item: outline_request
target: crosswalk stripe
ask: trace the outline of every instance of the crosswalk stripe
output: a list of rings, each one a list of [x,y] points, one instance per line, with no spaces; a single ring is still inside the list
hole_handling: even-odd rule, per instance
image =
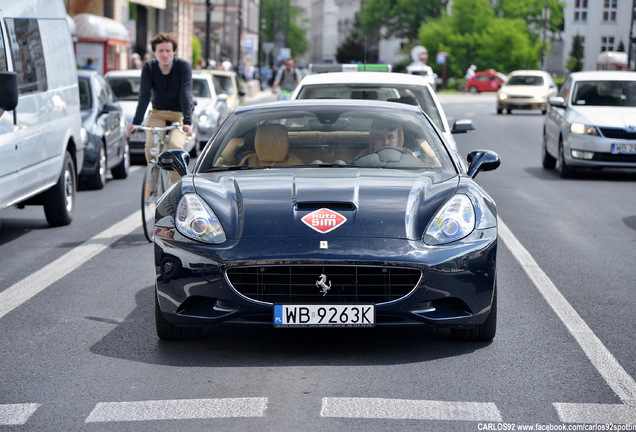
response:
[[[86,423],[99,422],[132,421],[200,419],[238,417],[263,417],[267,407],[268,399],[264,397],[242,398],[192,399],[119,402],[98,403],[85,421]]]
[[[27,421],[40,405],[36,403],[27,403],[23,404],[0,404],[0,425],[24,425]]]
[[[475,421],[490,422],[502,422],[502,416],[494,403],[416,400],[375,398],[339,397],[327,397],[322,400],[321,417],[367,418],[397,419]]]

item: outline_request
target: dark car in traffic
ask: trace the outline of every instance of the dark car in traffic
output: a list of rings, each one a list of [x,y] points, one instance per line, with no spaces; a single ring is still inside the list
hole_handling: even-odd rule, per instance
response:
[[[114,179],[123,179],[127,177],[130,164],[130,158],[128,142],[126,138],[124,114],[120,105],[108,82],[97,71],[87,70],[77,70],[82,121],[81,138],[85,147],[83,167],[79,177],[89,189],[101,189],[105,186],[108,170]]]
[[[369,327],[389,325],[425,325],[446,328],[461,339],[487,341],[495,337],[497,316],[496,256],[497,242],[496,204],[474,179],[478,172],[497,169],[500,157],[485,149],[469,153],[467,166],[457,152],[446,142],[438,128],[419,107],[400,103],[363,100],[299,100],[238,107],[206,146],[191,173],[186,173],[190,155],[181,150],[170,150],[159,155],[160,167],[177,171],[184,177],[157,202],[154,242],[156,332],[161,339],[201,338],[204,326],[225,323],[264,325],[280,328],[311,327]]]

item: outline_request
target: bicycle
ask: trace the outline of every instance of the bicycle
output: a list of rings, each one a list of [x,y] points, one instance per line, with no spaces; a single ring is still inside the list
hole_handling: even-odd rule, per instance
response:
[[[141,205],[142,225],[146,239],[150,242],[154,242],[155,222],[155,214],[156,204],[159,198],[172,183],[172,173],[159,168],[157,159],[160,153],[168,149],[170,131],[176,129],[184,132],[179,123],[172,123],[171,125],[163,127],[157,127],[135,126],[132,130],[137,130],[150,131],[153,135],[153,147],[149,150],[152,158],[148,163],[144,176],[142,186]]]

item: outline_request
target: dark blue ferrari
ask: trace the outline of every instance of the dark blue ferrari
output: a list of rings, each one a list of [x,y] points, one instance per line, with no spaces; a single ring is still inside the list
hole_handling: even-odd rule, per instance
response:
[[[163,169],[178,171],[183,177],[158,202],[155,221],[156,329],[160,339],[201,338],[204,326],[225,323],[247,323],[285,328],[306,327],[368,327],[388,325],[427,325],[448,328],[452,334],[466,340],[487,341],[495,337],[497,316],[496,250],[497,246],[497,218],[495,202],[474,180],[478,172],[496,169],[501,162],[497,154],[483,149],[469,153],[467,162],[448,146],[438,129],[418,107],[390,102],[343,100],[306,100],[268,103],[237,108],[205,148],[191,173],[187,173],[188,153],[174,149],[160,155],[159,162]]]

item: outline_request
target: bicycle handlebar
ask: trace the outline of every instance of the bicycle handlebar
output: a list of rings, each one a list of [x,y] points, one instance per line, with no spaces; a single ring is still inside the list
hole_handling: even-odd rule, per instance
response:
[[[162,127],[150,127],[138,125],[133,125],[132,130],[131,128],[131,133],[136,131],[138,130],[149,131],[155,133],[177,129],[181,132],[186,133],[183,129],[181,124],[173,124],[168,126]]]

